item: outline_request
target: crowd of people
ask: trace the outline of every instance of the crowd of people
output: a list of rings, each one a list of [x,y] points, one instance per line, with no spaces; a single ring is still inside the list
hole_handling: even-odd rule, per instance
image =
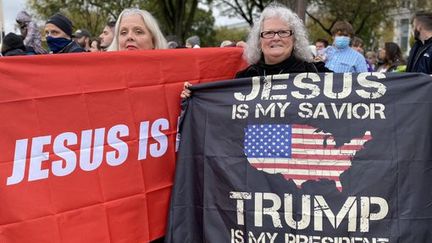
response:
[[[279,4],[272,4],[265,8],[260,17],[255,23],[250,32],[247,41],[238,43],[228,40],[223,41],[220,46],[225,47],[240,46],[244,48],[244,57],[251,66],[239,73],[237,77],[274,74],[292,72],[334,72],[338,73],[351,72],[391,72],[400,71],[432,73],[432,13],[421,12],[416,14],[413,18],[412,24],[416,41],[406,62],[399,46],[393,42],[387,42],[376,52],[368,50],[365,54],[363,41],[354,35],[354,29],[348,21],[337,21],[331,29],[332,43],[323,38],[316,40],[315,45],[309,46],[308,34],[302,20],[288,8]],[[93,37],[87,29],[79,29],[73,33],[73,25],[69,18],[59,13],[53,15],[46,21],[43,32],[49,50],[42,48],[41,34],[37,25],[25,10],[18,13],[16,20],[22,36],[12,33],[7,34],[4,38],[1,52],[3,56],[42,54],[50,53],[55,54],[63,53],[109,51],[177,48],[200,48],[201,44],[198,35],[187,38],[183,47],[177,40],[167,41],[161,31],[155,18],[148,11],[132,8],[123,11],[118,17],[117,21],[109,21],[98,37]]]
[[[259,18],[254,24],[249,34],[246,42],[223,41],[220,47],[227,47],[240,46],[243,50],[243,55],[249,66],[237,73],[235,78],[271,75],[276,74],[310,72],[333,72],[337,73],[356,72],[387,72],[400,71],[405,64],[407,72],[420,72],[432,74],[432,13],[417,13],[413,18],[412,25],[416,41],[405,62],[399,46],[393,42],[387,42],[377,53],[373,51],[363,51],[363,41],[354,35],[353,27],[346,21],[337,21],[331,29],[332,43],[325,39],[318,39],[311,50],[308,32],[302,20],[288,8],[276,3],[272,3],[264,9]],[[180,44],[176,41],[167,41],[156,20],[148,11],[133,8],[123,10],[116,20],[108,22],[99,36],[95,38],[85,29],[79,29],[73,33],[73,25],[69,18],[59,13],[53,15],[46,21],[43,32],[49,51],[43,48],[41,42],[41,34],[38,27],[29,14],[23,11],[18,14],[16,20],[20,29],[21,35],[10,33],[4,37],[1,52],[3,56],[38,54],[55,54],[81,52],[164,49],[173,48],[179,48]],[[192,48],[200,48],[201,44],[199,36],[192,36],[185,41],[185,47]],[[185,98],[191,96],[190,83],[186,82],[180,97]]]
[[[50,17],[44,25],[43,30],[48,48],[48,51],[42,47],[42,37],[39,28],[26,11],[19,12],[16,19],[21,35],[18,35],[12,32],[7,34],[3,39],[1,54],[5,56],[27,55],[71,53],[76,52],[88,52],[111,51],[143,49],[155,49],[182,48],[178,41],[167,41],[161,31],[155,18],[148,11],[133,8],[123,10],[116,21],[111,21],[107,22],[99,36],[95,37],[86,29],[79,29],[72,33],[73,25],[71,20],[63,14],[57,13]],[[200,38],[197,36],[192,36],[186,40],[184,48],[200,48]]]

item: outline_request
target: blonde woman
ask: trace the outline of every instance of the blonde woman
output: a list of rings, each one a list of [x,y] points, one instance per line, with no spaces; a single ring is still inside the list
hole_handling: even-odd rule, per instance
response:
[[[155,18],[147,11],[134,8],[123,10],[118,19],[115,26],[114,38],[112,44],[108,47],[108,51],[137,50],[163,49],[167,49],[167,42],[161,31]]]

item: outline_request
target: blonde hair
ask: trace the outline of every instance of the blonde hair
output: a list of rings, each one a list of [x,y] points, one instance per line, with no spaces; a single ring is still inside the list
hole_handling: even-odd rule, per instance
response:
[[[264,9],[259,19],[255,21],[253,26],[249,34],[247,41],[247,47],[244,52],[244,57],[249,64],[256,64],[260,59],[262,55],[261,43],[260,38],[260,34],[262,30],[264,20],[272,18],[278,18],[288,24],[293,32],[294,43],[293,54],[296,58],[304,61],[311,62],[313,58],[311,51],[310,53],[308,35],[305,27],[302,20],[294,13],[289,9],[282,5],[277,3],[272,3]]]
[[[136,14],[141,16],[146,26],[151,33],[154,46],[154,49],[167,49],[168,47],[167,42],[160,29],[158,24],[156,20],[148,11],[135,8],[127,8],[122,11],[115,25],[114,32],[114,37],[112,42],[110,46],[108,47],[108,51],[119,51],[119,29],[120,23],[123,17],[123,16],[127,16],[131,15]]]

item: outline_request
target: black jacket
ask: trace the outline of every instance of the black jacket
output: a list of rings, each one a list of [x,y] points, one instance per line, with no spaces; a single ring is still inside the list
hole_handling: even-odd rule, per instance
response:
[[[420,41],[417,41],[412,48],[409,55],[408,60],[406,72],[420,72],[428,74],[432,74],[432,38],[427,39],[424,44]]]
[[[85,50],[78,44],[74,41],[70,41],[72,42],[70,43],[60,51],[59,50],[58,54],[63,53],[70,53],[85,52]]]
[[[298,59],[291,55],[289,58],[280,63],[273,65],[269,65],[265,64],[263,58],[256,64],[251,65],[247,67],[247,68],[243,70],[238,72],[235,77],[240,78],[258,76],[272,75],[286,73],[293,73],[312,72],[316,73],[322,71],[320,72],[325,72],[325,70],[319,70],[314,64],[303,61]]]
[[[21,49],[12,49],[8,50],[4,52],[2,52],[2,55],[5,56],[13,56],[26,55],[26,53]]]

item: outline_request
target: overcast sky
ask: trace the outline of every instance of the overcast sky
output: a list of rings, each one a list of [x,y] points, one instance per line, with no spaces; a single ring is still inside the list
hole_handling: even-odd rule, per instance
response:
[[[6,33],[12,32],[19,33],[19,29],[15,29],[15,19],[18,12],[26,8],[26,0],[3,0],[3,13],[5,33],[8,34]],[[216,16],[215,19],[216,19],[215,24],[218,26],[228,25],[229,24],[241,22],[241,20],[224,17],[220,16]],[[213,10],[217,15],[218,11],[214,9]]]
[[[25,6],[26,0],[3,0],[3,13],[4,23],[5,33],[14,32],[19,33],[18,29],[15,30],[15,20],[17,13],[25,8]]]

